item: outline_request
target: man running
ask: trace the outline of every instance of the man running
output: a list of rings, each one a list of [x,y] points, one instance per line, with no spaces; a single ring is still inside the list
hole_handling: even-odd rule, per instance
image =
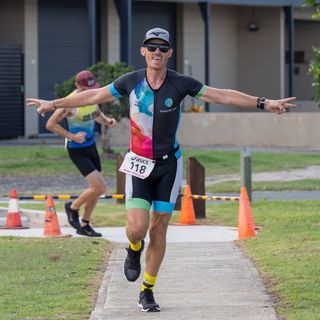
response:
[[[90,104],[110,102],[125,95],[130,98],[130,113],[131,135],[129,149],[121,169],[126,173],[126,207],[128,211],[126,232],[129,242],[124,268],[126,278],[130,281],[136,281],[141,271],[140,257],[145,245],[144,239],[148,231],[150,239],[145,256],[145,270],[140,292],[138,305],[142,310],[151,312],[160,311],[160,306],[154,300],[153,290],[165,252],[167,227],[177,198],[182,179],[182,159],[177,136],[180,118],[182,100],[188,95],[199,99],[204,102],[250,108],[259,108],[280,114],[284,113],[288,107],[294,107],[291,103],[296,98],[290,98],[275,100],[252,96],[233,90],[219,89],[205,85],[192,77],[183,75],[167,68],[167,63],[173,52],[173,48],[168,31],[160,28],[148,30],[142,44],[140,51],[146,62],[146,69],[135,71],[124,75],[105,87],[84,92],[73,96],[51,101],[36,99],[26,99],[29,106],[36,105],[39,114],[59,108],[68,108]]]
[[[76,229],[78,234],[90,237],[100,237],[103,235],[95,231],[90,224],[91,216],[101,194],[105,193],[106,187],[101,171],[101,161],[96,147],[94,131],[95,127],[95,122],[111,127],[115,126],[116,122],[114,118],[109,118],[104,115],[97,104],[85,106],[81,108],[60,109],[55,111],[48,120],[46,126],[47,129],[65,138],[66,140],[66,147],[70,158],[88,183],[88,188],[77,198],[72,202],[66,202],[65,209],[70,225]],[[77,74],[75,84],[76,88],[69,96],[75,95],[83,91],[100,87],[93,74],[88,70],[83,70]],[[68,130],[64,129],[60,124],[63,119],[67,119]],[[79,211],[82,205],[84,208],[80,224],[79,217]]]

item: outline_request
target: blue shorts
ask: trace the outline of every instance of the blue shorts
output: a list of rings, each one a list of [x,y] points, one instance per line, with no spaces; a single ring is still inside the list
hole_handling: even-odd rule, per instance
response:
[[[174,158],[156,161],[155,167],[148,178],[142,179],[126,174],[126,209],[140,208],[149,211],[151,206],[154,212],[171,214],[174,208],[179,192],[182,181],[183,167],[183,159],[181,155],[178,159]]]

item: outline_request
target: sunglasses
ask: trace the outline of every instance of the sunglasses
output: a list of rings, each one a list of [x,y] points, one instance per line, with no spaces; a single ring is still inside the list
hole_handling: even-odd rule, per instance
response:
[[[150,52],[155,52],[159,47],[159,50],[163,53],[165,53],[169,51],[170,47],[169,45],[165,45],[153,43],[150,43],[143,46]]]

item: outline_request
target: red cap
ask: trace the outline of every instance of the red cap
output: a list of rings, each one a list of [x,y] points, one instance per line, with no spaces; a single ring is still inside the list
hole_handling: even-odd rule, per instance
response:
[[[79,72],[76,77],[76,82],[84,89],[90,89],[99,88],[100,86],[100,85],[96,80],[95,76],[88,70],[84,70],[84,71]]]

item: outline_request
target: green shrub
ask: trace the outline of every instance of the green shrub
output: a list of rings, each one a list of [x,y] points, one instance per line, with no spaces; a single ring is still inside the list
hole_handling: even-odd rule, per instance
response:
[[[309,67],[309,71],[313,76],[313,84],[312,84],[315,89],[315,99],[318,103],[320,108],[320,48],[318,47],[313,47],[313,50],[315,54],[315,56],[314,60],[310,63]],[[320,19],[320,1],[318,0],[305,0],[305,6],[314,8],[315,12],[312,16],[313,19]]]

